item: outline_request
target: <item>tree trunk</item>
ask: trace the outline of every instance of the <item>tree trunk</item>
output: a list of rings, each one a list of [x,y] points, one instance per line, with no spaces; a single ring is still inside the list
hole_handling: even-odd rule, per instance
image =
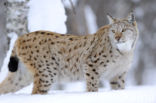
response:
[[[0,70],[5,56],[6,54],[6,52],[8,48],[6,30],[6,9],[5,4],[7,0],[1,0],[0,5],[0,42],[1,40],[0,47]]]
[[[23,1],[15,0],[8,0],[6,7],[7,5],[7,21],[6,26],[8,35],[10,33],[17,33],[15,34],[20,35],[28,33],[27,25],[28,23],[27,17],[29,6],[28,8],[27,4],[29,0],[21,0]]]
[[[6,51],[7,51],[9,46],[10,40],[8,37],[8,34],[13,33],[17,33],[15,34],[20,35],[28,33],[27,24],[28,23],[27,19],[27,15],[29,7],[28,8],[27,4],[29,0],[21,0],[23,1],[15,0],[1,0],[0,5],[0,9],[1,7],[0,12],[0,40],[4,42],[1,42],[0,47],[0,65],[1,67],[4,60],[5,55],[6,57]]]
[[[67,16],[68,16],[66,24],[67,24],[68,33],[70,34],[74,34],[83,35],[88,34],[88,28],[86,22],[85,14],[84,7],[85,9],[85,4],[86,0],[78,0],[78,2],[76,6],[75,7],[75,15],[72,9],[66,8],[65,8]]]

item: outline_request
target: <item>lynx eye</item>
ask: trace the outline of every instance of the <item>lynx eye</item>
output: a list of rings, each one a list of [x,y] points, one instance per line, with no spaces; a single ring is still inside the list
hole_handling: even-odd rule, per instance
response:
[[[115,33],[115,30],[112,30],[113,33]]]

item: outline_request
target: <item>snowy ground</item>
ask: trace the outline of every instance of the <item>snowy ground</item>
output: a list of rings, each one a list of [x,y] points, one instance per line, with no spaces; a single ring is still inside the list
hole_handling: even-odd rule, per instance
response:
[[[20,93],[14,94],[1,95],[0,98],[0,103],[36,103],[34,102],[41,103],[156,103],[156,86],[146,86],[144,87],[137,87],[127,88],[126,90],[110,91],[102,89],[101,88],[99,92],[92,93],[88,93],[80,90],[79,92],[77,91],[70,92],[68,91],[50,91],[50,93],[46,95],[33,95]]]
[[[91,93],[89,93],[85,92],[85,88],[84,83],[78,83],[74,84],[71,84],[65,87],[65,90],[60,91],[52,89],[47,95],[31,95],[32,87],[32,85],[21,90],[15,93],[12,93],[4,95],[0,95],[0,103],[36,103],[34,102],[41,103],[156,103],[156,86],[147,86],[133,87],[129,87],[124,90],[113,91],[106,89],[100,89],[99,92]],[[40,30],[40,29],[44,30],[48,30],[62,33],[66,33],[66,28],[65,24],[66,18],[63,6],[60,1],[60,0],[31,0],[30,4],[30,11],[28,15],[29,21],[29,27],[28,27],[30,31]],[[7,64],[8,60],[7,57],[5,61],[0,76],[0,81],[2,81],[7,73]],[[95,32],[96,28],[97,30],[96,23],[94,22],[91,23],[94,24],[94,27],[90,27],[90,32]],[[88,19],[87,24],[90,25],[91,21],[96,21],[93,19],[97,19],[95,18],[92,18]],[[85,12],[91,12],[91,8],[87,7]],[[91,17],[92,13],[87,17]],[[55,3],[55,6],[50,6]],[[16,38],[12,38],[13,41]],[[52,15],[55,14],[55,16]],[[8,53],[9,54],[10,50]]]

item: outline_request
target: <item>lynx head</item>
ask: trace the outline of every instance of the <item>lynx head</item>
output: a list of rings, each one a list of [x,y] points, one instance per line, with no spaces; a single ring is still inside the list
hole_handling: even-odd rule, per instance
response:
[[[110,26],[111,26],[109,30],[109,37],[113,46],[114,47],[122,52],[127,52],[133,50],[135,46],[137,38],[138,38],[137,24],[136,23],[135,18],[132,12],[126,17],[127,18],[121,19],[113,18],[112,16],[108,15],[107,16],[109,20]]]

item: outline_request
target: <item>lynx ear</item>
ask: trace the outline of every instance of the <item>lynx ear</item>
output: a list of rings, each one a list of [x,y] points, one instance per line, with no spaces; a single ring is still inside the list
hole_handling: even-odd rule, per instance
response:
[[[107,12],[107,17],[109,21],[109,24],[111,24],[115,22],[115,19],[108,13]]]
[[[130,23],[134,23],[135,21],[135,19],[133,11],[131,11],[128,16],[127,19]]]

